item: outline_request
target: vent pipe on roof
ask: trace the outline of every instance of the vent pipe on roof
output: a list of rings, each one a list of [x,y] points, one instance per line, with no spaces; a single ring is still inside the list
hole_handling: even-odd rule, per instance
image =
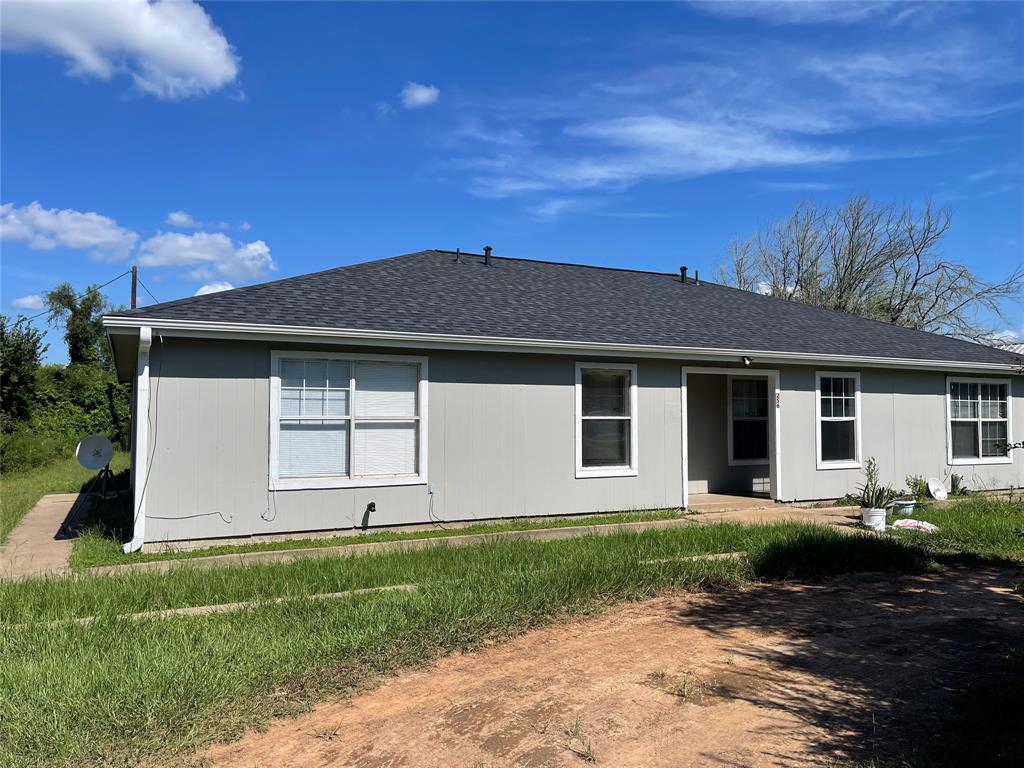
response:
[[[485,266],[491,266],[491,259],[492,247],[487,244],[484,248],[484,262]]]
[[[461,249],[457,248],[455,253],[455,257],[454,261],[457,263],[461,263]]]
[[[699,270],[695,270],[694,281],[694,285],[699,285]]]
[[[680,272],[681,282],[686,284],[687,280],[687,276],[688,268],[685,266],[680,266]]]

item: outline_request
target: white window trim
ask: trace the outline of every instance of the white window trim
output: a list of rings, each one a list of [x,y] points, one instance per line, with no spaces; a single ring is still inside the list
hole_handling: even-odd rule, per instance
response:
[[[1012,390],[1012,380],[1007,378],[993,378],[954,376],[947,376],[945,385],[947,462],[949,466],[989,465],[998,464],[1013,464],[1013,455],[986,457],[968,457],[954,458],[953,453],[951,396],[950,391],[952,383],[1001,384],[1007,386],[1007,436],[1006,440],[1008,444],[1013,444],[1012,426],[1013,425],[1012,412],[1013,395]],[[982,419],[979,412],[978,424],[984,421],[1002,421],[1002,419]],[[978,450],[982,451],[980,430]]]
[[[428,484],[428,387],[429,381],[428,358],[419,356],[379,355],[327,352],[303,350],[271,350],[269,425],[269,491],[419,485]],[[281,382],[280,373],[280,364],[283,359],[294,360],[342,360],[355,362],[384,362],[418,364],[417,405],[417,417],[418,475],[383,477],[366,477],[330,476],[283,478],[279,476],[278,452],[279,448]],[[353,391],[351,395],[350,416],[354,419],[355,400]],[[353,439],[354,430],[349,428],[349,440]]]
[[[815,386],[815,422],[814,426],[816,446],[816,465],[818,470],[845,469],[862,469],[862,426],[863,416],[861,402],[861,381],[859,372],[843,371],[816,371]],[[821,405],[821,381],[823,377],[853,378],[855,382],[855,414],[854,418],[855,450],[855,458],[851,460],[840,460],[822,461],[822,449],[821,426],[822,422]],[[843,420],[830,417],[830,420]]]
[[[638,477],[638,405],[637,364],[629,364],[602,362],[576,362],[575,367],[575,438],[576,470],[575,475],[577,479],[599,477]],[[630,464],[602,467],[582,467],[582,373],[584,369],[630,371],[629,401],[630,405]]]
[[[728,466],[768,466],[770,462],[770,456],[754,459],[735,459],[733,443],[733,400],[732,396],[733,380],[738,379],[765,379],[768,390],[770,389],[772,373],[751,372],[727,376],[727,388],[726,392],[727,404],[727,434]],[[766,388],[767,403],[768,407],[764,418],[767,437],[767,452],[771,454],[771,405],[772,399]]]

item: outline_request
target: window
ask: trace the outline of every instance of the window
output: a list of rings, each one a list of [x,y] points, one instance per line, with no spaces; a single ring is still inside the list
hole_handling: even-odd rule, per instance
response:
[[[273,352],[272,356],[270,481],[272,489],[318,488],[419,483],[425,482],[425,432],[426,360],[421,358],[375,357],[326,353]]]
[[[768,382],[766,378],[751,378],[729,377],[730,444],[730,464],[760,464],[767,463],[769,446],[768,433]]]
[[[948,420],[949,463],[954,464],[1010,462],[1006,446],[1011,443],[1009,382],[1005,380],[961,379],[949,378],[948,383]]]
[[[817,441],[819,469],[860,467],[860,420],[859,374],[819,372],[817,376],[817,406],[818,426]]]
[[[577,477],[635,476],[637,472],[637,438],[636,409],[637,387],[636,381],[637,367],[633,365],[593,363],[576,365],[576,407]]]

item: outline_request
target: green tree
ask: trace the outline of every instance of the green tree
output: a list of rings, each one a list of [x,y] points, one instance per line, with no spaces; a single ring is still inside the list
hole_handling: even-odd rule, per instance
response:
[[[89,286],[83,294],[77,294],[70,283],[65,282],[60,284],[46,295],[50,324],[65,322],[65,336],[70,364],[97,362],[105,361],[104,346],[104,337],[101,319],[107,307],[106,297],[100,293],[96,286]]]
[[[42,355],[47,348],[41,332],[31,326],[23,316],[10,323],[6,316],[0,315],[0,389],[0,412],[5,432],[13,424],[27,419],[36,394],[36,378]]]

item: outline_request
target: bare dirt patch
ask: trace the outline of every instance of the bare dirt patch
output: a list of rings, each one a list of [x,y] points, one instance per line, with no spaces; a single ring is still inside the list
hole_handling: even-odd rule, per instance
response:
[[[323,704],[310,713],[204,753],[204,766],[582,766],[591,761],[612,766],[786,766],[879,756],[906,748],[914,734],[926,733],[948,714],[950,697],[971,680],[997,672],[1010,648],[1024,649],[1024,609],[1010,589],[1012,571],[992,568],[949,568],[940,573],[917,576],[855,575],[819,584],[774,584],[717,595],[682,594],[615,608],[601,617],[550,627],[476,653],[450,656],[430,667],[387,680],[377,689],[345,701]]]

